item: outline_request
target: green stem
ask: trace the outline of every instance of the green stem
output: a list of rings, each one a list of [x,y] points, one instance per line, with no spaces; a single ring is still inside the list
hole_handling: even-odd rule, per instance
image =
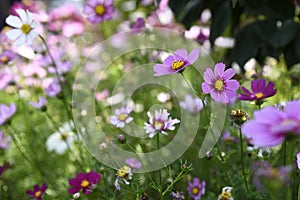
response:
[[[163,197],[162,192],[162,177],[161,170],[159,170],[159,180],[160,190],[159,188],[160,199],[164,199],[161,197]],[[159,132],[158,134],[157,132],[157,150],[161,149],[160,148],[160,147]]]
[[[240,142],[241,159],[242,169],[243,177],[245,185],[247,192],[248,194],[249,192],[248,183],[245,170],[244,160],[244,156],[243,143],[243,139],[241,131],[241,128],[239,128]]]
[[[222,153],[220,145],[218,141],[213,132],[212,133],[213,137],[216,143],[218,153],[220,157],[222,162],[226,161],[225,160],[222,155]],[[209,124],[210,122],[209,123],[210,119],[209,121],[210,118],[208,116],[208,111],[207,113],[206,105],[203,99],[201,99],[203,105],[203,109],[206,117],[208,121]]]

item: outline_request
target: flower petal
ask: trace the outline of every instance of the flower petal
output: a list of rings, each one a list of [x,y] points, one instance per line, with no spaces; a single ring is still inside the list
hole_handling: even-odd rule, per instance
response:
[[[257,79],[259,80],[255,80],[251,81],[251,88],[254,94],[262,92],[264,90],[266,83],[267,82],[263,79]]]
[[[207,68],[204,73],[204,79],[206,83],[213,85],[215,81],[215,77],[211,68]]]
[[[11,40],[15,40],[23,34],[21,30],[19,29],[13,29],[11,30],[10,30],[6,32],[6,36]]]
[[[202,84],[202,91],[206,94],[210,93],[213,89],[214,88],[210,85],[204,82]]]
[[[20,9],[16,9],[15,11],[17,12],[20,17],[20,18],[23,23],[23,24],[27,24],[28,22],[28,17],[25,11],[26,10]]]
[[[218,63],[215,65],[214,72],[215,76],[218,80],[218,78],[222,78],[224,73],[225,68],[225,64],[223,63]]]
[[[228,69],[224,72],[223,77],[224,80],[229,80],[230,79],[235,75],[235,71],[231,68],[229,69]]]
[[[227,80],[226,82],[225,80],[226,88],[226,89],[235,90],[237,90],[239,87],[240,86],[237,80]]]
[[[188,54],[186,50],[184,49],[179,49],[175,51],[174,54],[175,57],[180,59],[185,60],[187,58]]]
[[[200,51],[201,50],[197,48],[193,50],[192,51],[188,56],[186,60],[191,64],[195,63],[199,57]]]
[[[5,22],[9,25],[16,28],[20,28],[21,27],[23,23],[21,22],[20,18],[12,15],[10,15],[6,18]]]

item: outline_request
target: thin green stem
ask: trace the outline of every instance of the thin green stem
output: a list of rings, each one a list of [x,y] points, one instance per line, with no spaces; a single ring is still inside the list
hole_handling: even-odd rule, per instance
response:
[[[163,196],[162,195],[162,177],[161,170],[159,170],[159,181],[160,189],[159,190],[160,198],[161,200]],[[161,149],[160,148],[160,140],[159,133],[157,133],[157,150]]]
[[[247,193],[249,193],[248,183],[245,170],[244,157],[243,143],[243,139],[241,131],[241,128],[239,128],[240,144],[241,157],[242,171],[244,181]]]

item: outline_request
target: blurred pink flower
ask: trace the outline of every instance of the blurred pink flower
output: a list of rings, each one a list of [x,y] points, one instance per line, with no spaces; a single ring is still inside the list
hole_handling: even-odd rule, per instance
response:
[[[7,149],[9,147],[9,143],[11,140],[12,139],[11,136],[5,137],[4,138],[4,134],[1,130],[0,133],[0,148],[3,149]]]
[[[112,19],[115,10],[114,9],[113,0],[104,0],[106,1],[100,0],[88,0],[84,7],[84,13],[88,15],[88,20],[93,23],[99,23],[107,20]]]

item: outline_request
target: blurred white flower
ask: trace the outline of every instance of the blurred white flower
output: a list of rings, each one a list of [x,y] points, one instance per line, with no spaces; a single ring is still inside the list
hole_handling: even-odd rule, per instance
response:
[[[17,46],[20,46],[24,44],[30,45],[32,44],[35,37],[38,36],[38,32],[37,32],[33,30],[39,26],[38,22],[34,20],[33,14],[27,10],[26,11],[22,9],[17,9],[16,12],[18,13],[19,17],[11,15],[9,15],[6,19],[6,23],[11,26],[15,28],[6,32],[6,36],[11,40],[14,40],[14,44]]]
[[[67,148],[72,148],[74,140],[75,140],[75,135],[73,131],[74,129],[74,123],[72,122],[67,122],[63,124],[63,126],[58,129],[58,131],[49,136],[46,142],[47,149],[50,153],[50,151],[54,151],[58,154],[63,154],[69,149]]]

